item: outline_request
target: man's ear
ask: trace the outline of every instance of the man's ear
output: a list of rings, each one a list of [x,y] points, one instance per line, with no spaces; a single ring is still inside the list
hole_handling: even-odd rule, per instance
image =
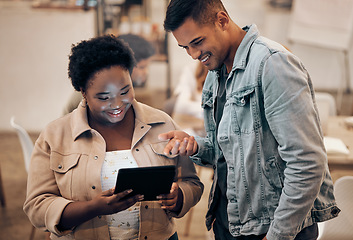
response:
[[[217,18],[217,22],[222,29],[227,29],[230,21],[230,19],[227,13],[223,11],[219,11],[216,16]]]

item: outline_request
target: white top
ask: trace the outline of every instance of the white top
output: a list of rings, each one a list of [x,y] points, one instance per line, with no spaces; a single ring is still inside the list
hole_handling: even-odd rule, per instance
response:
[[[110,235],[110,239],[115,240],[133,240],[138,239],[139,229],[139,210],[140,204],[139,202],[131,207],[123,211],[110,215],[106,215],[106,221],[107,219]],[[106,152],[105,160],[102,167],[101,176],[102,190],[105,191],[114,187],[116,182],[117,174],[119,169],[124,168],[138,167],[137,163],[132,154],[130,150],[122,150],[118,151]]]
[[[184,114],[192,116],[203,120],[203,110],[201,106],[201,99],[202,93],[197,91],[197,81],[195,75],[196,67],[197,65],[193,64],[195,65],[185,66],[183,69],[177,86],[174,93],[177,97],[174,108],[173,114]]]

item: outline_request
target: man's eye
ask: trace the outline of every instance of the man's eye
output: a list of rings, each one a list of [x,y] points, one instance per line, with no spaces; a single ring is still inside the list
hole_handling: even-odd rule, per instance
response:
[[[203,39],[200,40],[196,42],[193,43],[196,45],[200,45],[203,41]]]

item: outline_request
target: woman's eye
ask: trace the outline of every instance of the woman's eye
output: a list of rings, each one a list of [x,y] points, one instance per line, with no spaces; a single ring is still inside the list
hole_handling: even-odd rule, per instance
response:
[[[130,89],[126,91],[121,93],[121,95],[126,95],[129,91]]]
[[[97,99],[104,101],[108,100],[110,98],[106,97],[100,97]]]

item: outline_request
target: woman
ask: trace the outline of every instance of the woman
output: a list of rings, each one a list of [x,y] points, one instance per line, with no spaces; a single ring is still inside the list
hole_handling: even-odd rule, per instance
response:
[[[28,179],[27,196],[24,206],[24,210],[35,227],[52,232],[51,239],[178,239],[172,217],[181,217],[198,202],[203,191],[203,186],[196,174],[193,164],[188,158],[164,155],[163,150],[166,142],[158,141],[158,134],[176,129],[175,124],[167,114],[136,101],[130,76],[134,65],[134,57],[129,47],[113,36],[103,36],[83,41],[72,47],[69,59],[69,74],[74,88],[82,93],[83,99],[79,107],[71,113],[49,124],[41,134],[36,142],[32,156]],[[123,199],[130,191],[113,194],[117,171],[121,168],[130,167],[159,166],[157,165],[176,165],[177,173],[169,195],[160,196],[160,201],[142,201],[144,196],[138,195]]]

